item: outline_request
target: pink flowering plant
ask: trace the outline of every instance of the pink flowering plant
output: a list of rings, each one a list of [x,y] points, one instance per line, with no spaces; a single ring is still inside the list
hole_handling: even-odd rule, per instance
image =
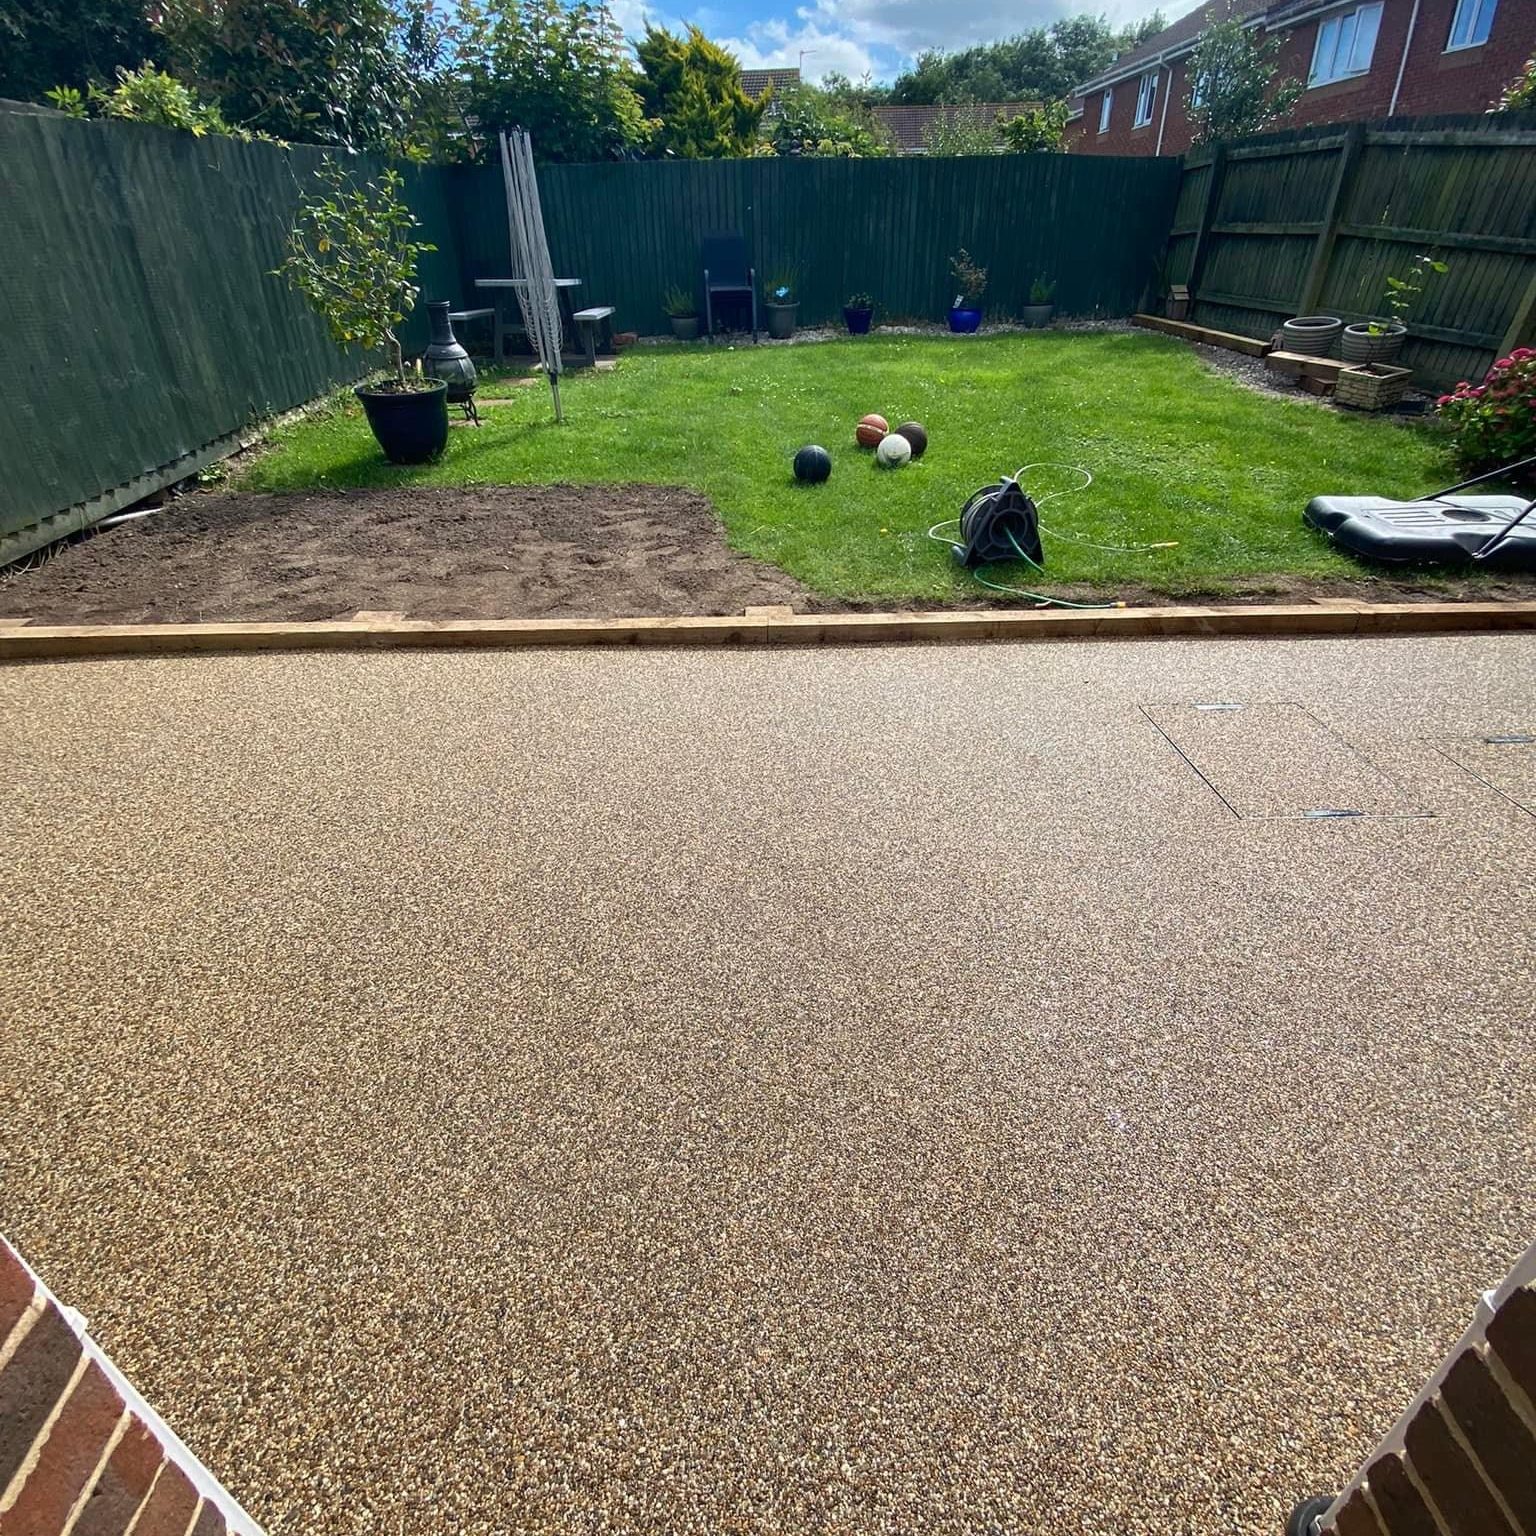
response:
[[[1452,426],[1455,437],[1455,449],[1458,460],[1469,469],[1484,469],[1536,455],[1536,348],[1521,347],[1498,359],[1478,386],[1462,380],[1451,393],[1438,397],[1437,413]]]

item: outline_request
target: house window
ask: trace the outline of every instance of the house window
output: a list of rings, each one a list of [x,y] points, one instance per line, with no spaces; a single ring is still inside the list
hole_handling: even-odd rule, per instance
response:
[[[1199,109],[1205,105],[1208,91],[1208,71],[1200,71],[1194,75],[1191,81],[1186,105],[1191,109]]]
[[[1446,51],[1478,46],[1486,42],[1489,36],[1498,0],[1458,0],[1453,19]]]
[[[1156,69],[1140,77],[1137,102],[1133,126],[1140,127],[1148,125],[1152,120],[1156,98],[1159,74]]]
[[[1317,86],[1367,73],[1370,68],[1382,10],[1381,0],[1351,11],[1328,17],[1319,24],[1313,60],[1308,85]]]
[[[1113,88],[1104,90],[1101,104],[1098,131],[1101,135],[1109,130],[1113,99]]]

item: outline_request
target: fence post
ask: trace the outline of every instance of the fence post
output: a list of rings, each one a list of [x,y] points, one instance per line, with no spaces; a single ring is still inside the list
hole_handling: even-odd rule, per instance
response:
[[[1218,208],[1226,161],[1226,146],[1224,142],[1214,146],[1210,166],[1210,174],[1201,204],[1187,281],[1192,303],[1198,303],[1198,285],[1202,267],[1207,254],[1210,230]]]
[[[1324,216],[1322,229],[1319,233],[1297,303],[1296,313],[1303,316],[1311,314],[1319,302],[1331,259],[1349,188],[1365,142],[1365,127],[1357,122],[1346,129],[1333,184]]]
[[[1522,344],[1536,314],[1536,264],[1533,264],[1531,274],[1524,291],[1500,344],[1500,356],[1504,356]]]

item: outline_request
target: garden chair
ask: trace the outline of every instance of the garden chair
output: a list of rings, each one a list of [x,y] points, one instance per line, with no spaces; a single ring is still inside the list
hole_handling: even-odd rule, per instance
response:
[[[702,243],[702,258],[706,307],[706,335],[712,340],[714,335],[713,306],[716,295],[735,297],[746,296],[750,309],[751,327],[754,345],[758,342],[757,296],[755,270],[751,264],[744,238],[737,234],[722,233],[705,236]]]

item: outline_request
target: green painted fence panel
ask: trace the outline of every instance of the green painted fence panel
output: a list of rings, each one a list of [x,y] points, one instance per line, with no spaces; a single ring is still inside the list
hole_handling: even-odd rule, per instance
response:
[[[179,477],[258,418],[297,406],[363,372],[362,359],[332,345],[319,318],[274,274],[302,187],[324,157],[320,149],[243,143],[130,123],[77,121],[51,114],[0,110],[0,313],[8,318],[9,365],[0,374],[0,552],[13,557]],[[423,260],[422,285],[456,287],[458,257],[439,172],[407,171],[408,194],[438,252]],[[424,316],[413,316],[406,340],[424,338]]]
[[[667,329],[660,298],[669,285],[700,289],[700,239],[714,231],[739,231],[749,243],[762,286],[781,273],[794,276],[801,295],[800,324],[834,323],[852,292],[870,291],[884,318],[939,320],[953,296],[947,262],[961,246],[990,271],[988,308],[1004,316],[1021,308],[1037,275],[1057,283],[1057,308],[1066,315],[1124,315],[1139,307],[1180,188],[1177,160],[1040,155],[888,160],[762,159],[721,162],[652,162],[540,167],[540,189],[551,253],[559,274],[583,278],[582,302],[615,305],[617,327],[654,335]],[[505,274],[508,259],[504,200],[498,167],[457,167],[447,173],[466,290],[476,278]]]

